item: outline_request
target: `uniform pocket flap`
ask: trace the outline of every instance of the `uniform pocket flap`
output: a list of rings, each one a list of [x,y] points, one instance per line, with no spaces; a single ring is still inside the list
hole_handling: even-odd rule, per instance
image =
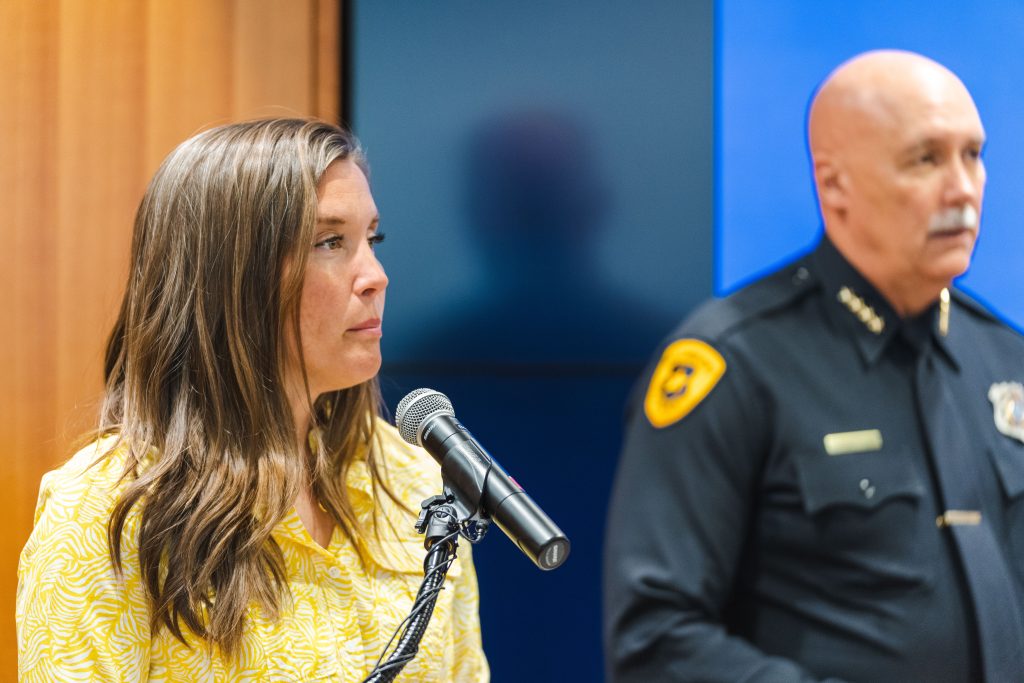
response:
[[[865,509],[873,509],[893,498],[919,499],[925,494],[924,486],[905,453],[879,451],[836,456],[830,456],[817,452],[796,459],[804,506],[807,513],[813,515],[831,507],[848,506]]]
[[[1011,442],[991,447],[989,451],[1006,497],[1012,499],[1019,497],[1024,491],[1024,444],[1010,441]]]

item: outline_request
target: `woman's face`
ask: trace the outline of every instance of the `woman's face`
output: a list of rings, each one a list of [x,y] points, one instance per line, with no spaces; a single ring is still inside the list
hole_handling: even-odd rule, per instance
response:
[[[378,372],[381,363],[380,344],[387,277],[374,252],[374,246],[379,240],[377,233],[378,213],[364,173],[351,159],[333,162],[323,175],[318,187],[318,220],[305,274],[299,312],[302,348],[311,394],[314,400],[322,393],[354,386],[370,379]]]

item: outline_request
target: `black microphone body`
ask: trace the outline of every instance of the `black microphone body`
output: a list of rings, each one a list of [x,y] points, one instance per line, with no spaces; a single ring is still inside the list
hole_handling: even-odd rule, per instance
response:
[[[396,411],[401,433],[406,440],[422,446],[441,466],[442,478],[461,513],[468,518],[478,514],[488,517],[541,569],[550,570],[560,566],[568,555],[570,545],[566,536],[530,497],[484,449],[454,415],[448,398],[438,392],[420,389],[405,397]],[[421,400],[434,411],[424,415],[411,406]],[[412,425],[419,414],[422,418]],[[411,420],[404,419],[411,414]]]

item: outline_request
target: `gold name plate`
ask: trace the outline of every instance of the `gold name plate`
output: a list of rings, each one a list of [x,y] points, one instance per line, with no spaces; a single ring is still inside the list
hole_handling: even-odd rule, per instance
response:
[[[970,510],[948,510],[936,518],[936,523],[939,528],[954,526],[978,526],[981,522],[982,516],[980,511]]]
[[[882,433],[877,429],[833,433],[827,434],[823,440],[825,449],[829,456],[833,456],[861,452],[877,451],[881,449],[883,444]]]

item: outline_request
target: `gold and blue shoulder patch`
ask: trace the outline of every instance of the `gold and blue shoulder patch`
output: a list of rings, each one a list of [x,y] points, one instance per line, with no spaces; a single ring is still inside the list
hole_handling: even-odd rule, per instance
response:
[[[656,428],[664,428],[679,421],[695,408],[712,390],[726,370],[725,360],[714,348],[702,341],[694,339],[684,339],[673,342],[666,348],[651,378],[644,401],[644,410],[648,420]]]

